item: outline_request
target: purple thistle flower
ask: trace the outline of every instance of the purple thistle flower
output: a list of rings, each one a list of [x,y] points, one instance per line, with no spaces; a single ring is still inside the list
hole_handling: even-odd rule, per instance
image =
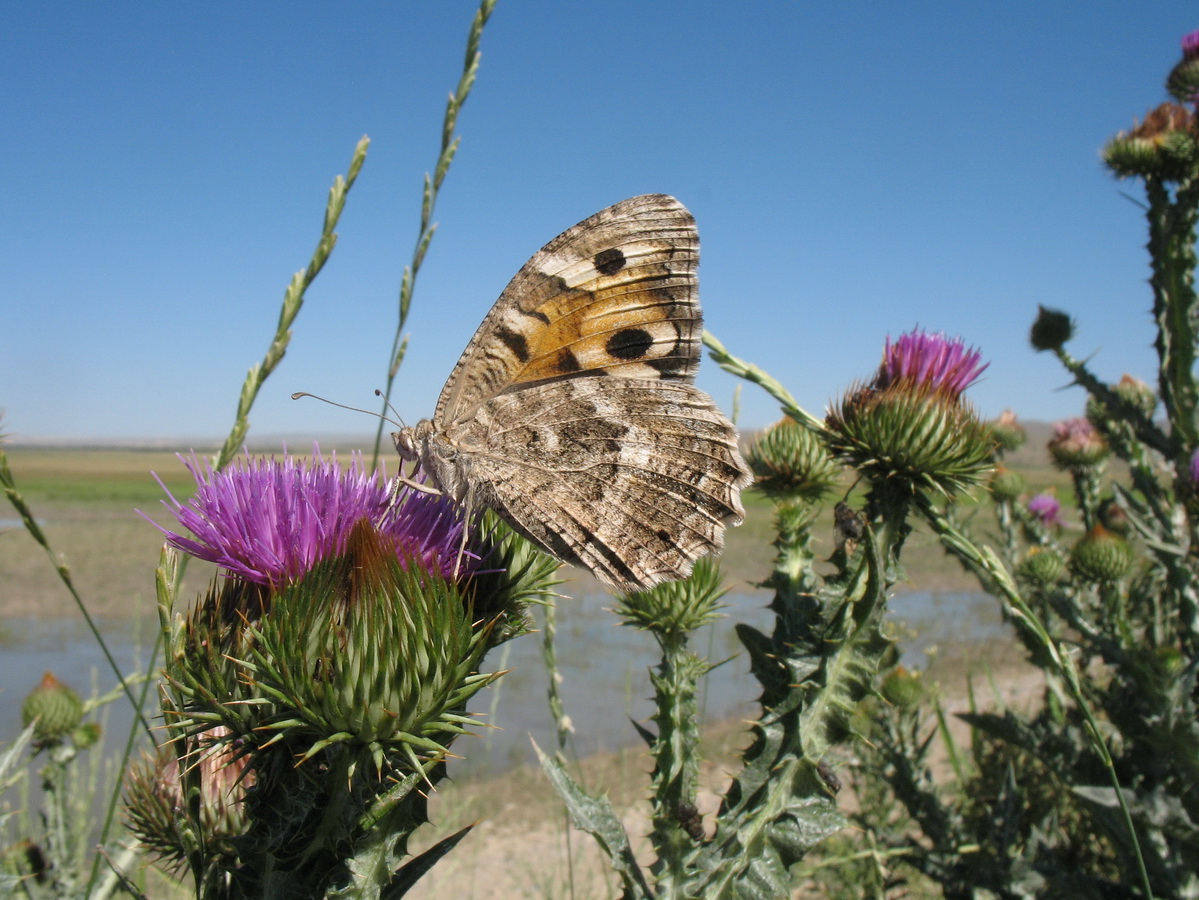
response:
[[[947,391],[956,398],[978,379],[989,363],[981,364],[981,354],[976,350],[966,348],[961,338],[947,339],[943,332],[933,334],[918,329],[900,336],[894,343],[887,337],[881,368],[876,379],[876,387],[886,387],[900,381],[905,381]]]
[[[1182,38],[1181,44],[1184,59],[1189,60],[1199,55],[1199,31],[1193,31]]]
[[[1188,467],[1188,473],[1193,484],[1199,485],[1199,447],[1192,453]]]
[[[389,488],[376,473],[365,474],[360,456],[355,454],[348,469],[338,465],[335,457],[325,460],[314,445],[314,460],[305,462],[288,455],[282,460],[241,458],[219,473],[193,455],[189,460],[181,458],[200,487],[192,499],[183,505],[167,490],[171,502],[163,501],[194,539],[161,528],[171,545],[204,560],[213,561],[229,572],[253,582],[277,586],[302,576],[321,560],[345,552],[352,526],[367,518],[383,536],[393,539],[400,558],[417,558],[426,569],[452,577],[466,524],[449,500],[404,487],[392,505]],[[467,552],[461,561],[467,572],[475,569],[478,557]]]
[[[1045,525],[1061,525],[1062,521],[1060,517],[1061,505],[1055,496],[1049,493],[1041,493],[1030,498],[1027,505],[1028,511]]]

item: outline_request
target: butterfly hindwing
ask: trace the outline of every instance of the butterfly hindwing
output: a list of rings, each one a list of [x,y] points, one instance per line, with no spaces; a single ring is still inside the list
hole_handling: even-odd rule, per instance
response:
[[[560,559],[581,564],[607,583],[626,589],[637,589],[686,576],[695,558],[721,548],[724,528],[743,521],[740,492],[750,479],[738,451],[736,432],[704,392],[686,383],[615,378],[556,380],[497,397],[480,406],[470,424],[446,434],[469,458],[472,488],[478,501],[492,508],[520,532]]]
[[[663,195],[644,195],[618,203],[565,231],[534,255],[509,283],[471,340],[441,393],[433,420],[441,426],[470,419],[476,409],[491,397],[544,381],[604,375],[655,380],[691,381],[699,364],[702,320],[697,298],[698,237],[693,217],[676,199]]]

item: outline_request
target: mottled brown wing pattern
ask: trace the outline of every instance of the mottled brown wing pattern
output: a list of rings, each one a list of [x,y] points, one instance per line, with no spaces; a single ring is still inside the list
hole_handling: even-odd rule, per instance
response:
[[[752,480],[737,448],[737,433],[705,393],[686,383],[610,377],[553,381],[496,397],[480,406],[472,421],[451,428],[445,435],[458,449],[477,501],[496,510],[515,529],[558,558],[584,566],[602,580],[622,590],[637,590],[687,576],[695,559],[722,547],[724,528],[743,521],[740,491]]]
[[[479,406],[499,394],[544,381],[603,375],[656,380],[691,381],[699,364],[702,323],[696,287],[699,244],[693,216],[676,199],[663,195],[646,195],[621,202],[565,231],[532,257],[507,286],[471,340],[443,389],[432,420],[440,427],[470,420]]]

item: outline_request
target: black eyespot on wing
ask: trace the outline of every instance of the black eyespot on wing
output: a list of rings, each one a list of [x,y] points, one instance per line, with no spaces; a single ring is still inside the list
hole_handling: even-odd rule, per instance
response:
[[[596,254],[593,261],[596,269],[603,275],[611,275],[621,270],[626,265],[626,257],[619,248],[609,248]]]
[[[636,328],[628,328],[615,333],[607,341],[605,347],[608,354],[621,360],[634,360],[642,358],[654,344],[653,336],[647,330]]]

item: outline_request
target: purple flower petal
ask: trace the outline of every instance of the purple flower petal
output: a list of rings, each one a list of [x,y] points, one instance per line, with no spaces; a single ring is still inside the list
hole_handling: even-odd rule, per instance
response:
[[[894,343],[887,337],[882,364],[877,381],[883,388],[901,380],[946,390],[958,396],[972,385],[990,364],[981,362],[981,354],[973,349],[967,349],[960,338],[949,339],[942,333],[928,333],[918,329],[900,336]]]
[[[418,558],[424,567],[452,576],[463,539],[465,523],[449,500],[403,487],[392,504],[389,488],[376,473],[365,474],[360,456],[355,454],[348,469],[340,466],[335,457],[325,460],[314,445],[314,460],[305,462],[288,455],[282,460],[241,458],[217,474],[194,456],[182,460],[198,483],[196,495],[184,505],[167,492],[171,501],[163,501],[194,539],[162,528],[170,544],[199,558],[214,562],[229,572],[257,583],[277,585],[299,578],[321,560],[344,552],[351,529],[359,520],[369,519],[382,534],[393,539],[400,558]],[[472,572],[478,559],[468,552],[463,558],[463,568]]]
[[[1199,54],[1199,31],[1193,31],[1183,37],[1181,43],[1184,59],[1192,59]]]
[[[1028,511],[1046,525],[1062,525],[1060,517],[1061,505],[1055,496],[1049,493],[1042,493],[1032,497],[1028,502]]]

